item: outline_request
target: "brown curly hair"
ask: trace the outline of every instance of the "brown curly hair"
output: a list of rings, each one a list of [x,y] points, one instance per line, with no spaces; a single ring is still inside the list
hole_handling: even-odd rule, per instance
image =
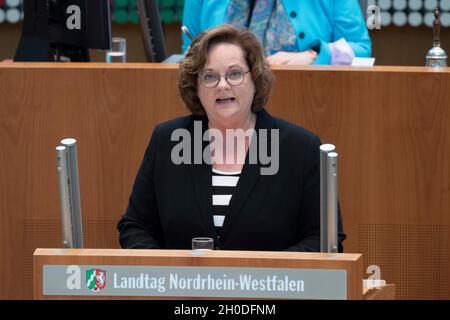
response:
[[[254,113],[265,107],[274,79],[274,77],[265,56],[263,48],[256,37],[250,31],[243,29],[239,29],[230,25],[221,25],[221,26],[209,29],[199,34],[192,42],[188,50],[184,59],[180,62],[179,69],[178,89],[183,100],[187,108],[195,115],[206,115],[205,111],[197,94],[197,81],[198,75],[204,67],[207,61],[207,56],[210,49],[213,45],[220,43],[227,43],[234,44],[240,47],[243,51],[255,85],[255,92],[251,108]]]

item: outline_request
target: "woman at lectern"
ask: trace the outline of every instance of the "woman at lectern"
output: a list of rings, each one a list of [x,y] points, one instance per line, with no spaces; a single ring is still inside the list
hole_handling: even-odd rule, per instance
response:
[[[266,104],[273,81],[273,76],[257,38],[251,32],[226,25],[205,31],[194,40],[185,58],[180,64],[178,85],[183,101],[192,114],[162,123],[155,127],[134,184],[126,211],[118,225],[121,247],[126,248],[144,248],[191,249],[191,240],[196,237],[213,237],[215,248],[226,250],[301,251],[320,251],[320,226],[319,137],[305,129],[270,115],[265,109]],[[342,242],[345,238],[339,213],[339,252],[343,251]]]

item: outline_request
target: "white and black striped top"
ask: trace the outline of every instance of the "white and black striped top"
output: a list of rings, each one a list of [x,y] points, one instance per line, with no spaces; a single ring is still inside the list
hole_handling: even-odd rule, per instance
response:
[[[220,171],[216,169],[212,169],[213,172],[212,177],[212,193],[213,215],[213,219],[215,228],[218,235],[220,238],[222,227],[228,211],[228,207],[232,196],[239,179],[241,172],[228,172]]]

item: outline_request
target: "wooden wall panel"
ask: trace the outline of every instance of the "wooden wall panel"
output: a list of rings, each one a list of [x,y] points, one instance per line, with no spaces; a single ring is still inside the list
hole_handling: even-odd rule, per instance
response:
[[[362,252],[367,264],[381,264],[382,274],[391,282],[398,283],[397,294],[405,298],[450,298],[448,291],[433,288],[449,287],[448,249],[450,134],[449,130],[450,70],[433,71],[422,68],[378,67],[372,68],[322,67],[275,67],[274,71],[277,78],[268,106],[269,111],[275,115],[304,126],[319,134],[324,142],[336,143],[339,154],[339,188],[345,228],[348,238],[344,245],[346,252]],[[176,90],[177,66],[144,64],[109,65],[101,64],[0,64],[0,257],[0,298],[7,299],[29,298],[30,261],[29,252],[33,250],[33,243],[40,247],[54,246],[59,233],[59,201],[54,149],[61,138],[70,136],[78,139],[78,154],[83,218],[93,224],[85,241],[93,246],[116,246],[113,240],[117,235],[114,225],[124,211],[135,175],[154,125],[159,122],[187,113]],[[405,261],[416,265],[401,265],[398,260],[390,264],[398,255],[398,247],[401,240]],[[105,243],[97,241],[98,232],[107,232]],[[419,263],[424,252],[428,252],[426,265]],[[40,241],[34,240],[41,231],[46,233]],[[411,278],[417,285],[407,285]]]

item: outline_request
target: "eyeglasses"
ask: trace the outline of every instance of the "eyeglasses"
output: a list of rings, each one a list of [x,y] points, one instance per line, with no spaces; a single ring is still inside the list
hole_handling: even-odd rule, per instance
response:
[[[200,81],[204,86],[208,88],[212,88],[216,87],[219,83],[222,75],[211,71],[208,71],[200,73]],[[246,72],[238,69],[234,69],[229,71],[225,75],[225,79],[227,83],[231,86],[236,86],[242,84],[244,80],[245,75],[251,71],[249,70]]]

